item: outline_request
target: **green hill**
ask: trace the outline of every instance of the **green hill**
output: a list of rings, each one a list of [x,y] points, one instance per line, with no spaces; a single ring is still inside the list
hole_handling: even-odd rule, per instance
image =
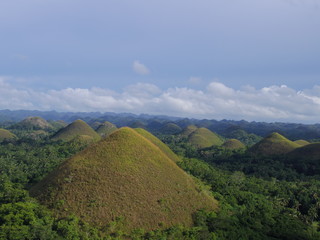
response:
[[[227,140],[224,144],[223,142],[222,147],[232,150],[241,149],[245,148],[245,145],[240,141],[236,139],[231,139]]]
[[[297,140],[293,142],[296,143],[301,146],[304,146],[309,144],[311,143],[305,140]]]
[[[180,158],[164,143],[159,139],[149,132],[144,129],[140,128],[137,128],[133,130],[137,131],[140,135],[141,135],[150,141],[159,148],[162,152],[166,154],[168,158],[169,158],[175,162],[181,161],[180,160]]]
[[[198,129],[195,125],[190,125],[185,128],[184,127],[183,131],[179,134],[185,137],[187,137],[193,132]]]
[[[5,140],[12,140],[17,139],[17,136],[9,131],[9,130],[4,129],[0,128],[0,142],[3,142]]]
[[[59,140],[65,141],[69,141],[77,137],[77,136],[84,135],[92,137],[94,140],[98,140],[101,138],[100,135],[95,132],[88,124],[81,120],[77,120],[75,121],[64,128],[60,129],[52,138],[52,140],[56,141]]]
[[[109,135],[113,132],[117,130],[117,127],[113,124],[107,121],[103,122],[105,123],[100,124],[96,130],[96,131],[100,136],[105,137]]]
[[[296,148],[300,147],[300,145],[291,141],[278,133],[274,132],[253,146],[248,151],[258,155],[276,155],[288,153]]]
[[[41,202],[52,208],[58,217],[63,217],[73,213],[87,222],[96,226],[103,226],[119,217],[123,217],[128,229],[139,228],[150,229],[163,228],[177,224],[182,224],[188,226],[192,224],[192,214],[199,208],[215,209],[217,205],[216,201],[206,192],[200,189],[193,179],[181,169],[154,144],[136,131],[129,128],[121,128],[113,133],[108,137],[90,146],[83,151],[66,161],[39,183],[31,189],[30,193]]]
[[[208,129],[206,128],[198,128],[190,134],[188,138],[188,142],[195,146],[199,148],[204,148],[212,146],[219,146],[223,144],[223,142],[221,138],[219,136]]]
[[[165,124],[160,130],[160,133],[165,134],[176,134],[182,131],[182,129],[177,125],[173,123],[169,123]]]

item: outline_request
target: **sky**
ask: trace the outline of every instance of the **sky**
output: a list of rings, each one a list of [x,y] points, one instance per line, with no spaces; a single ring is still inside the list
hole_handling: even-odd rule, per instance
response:
[[[177,116],[195,118],[293,122],[314,123],[320,121],[320,0],[177,0],[171,1],[147,0],[1,0],[0,8],[0,109],[16,109],[71,111],[127,112]]]

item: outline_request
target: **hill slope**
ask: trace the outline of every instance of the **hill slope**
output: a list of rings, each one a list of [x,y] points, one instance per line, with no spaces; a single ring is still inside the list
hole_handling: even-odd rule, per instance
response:
[[[249,151],[255,154],[266,155],[275,155],[288,153],[296,148],[300,147],[300,145],[291,141],[278,133],[274,132],[250,148]]]
[[[245,148],[245,145],[240,141],[236,139],[231,139],[227,140],[224,144],[223,142],[222,147],[232,150],[240,149]]]
[[[75,138],[79,136],[84,135],[92,137],[95,140],[99,140],[100,138],[99,134],[96,133],[88,124],[81,120],[76,120],[64,128],[60,129],[52,138],[52,140],[56,141],[57,140],[70,141]]]
[[[159,139],[149,132],[144,129],[140,128],[137,128],[133,130],[137,131],[140,135],[141,135],[150,141],[159,148],[162,152],[166,154],[168,158],[169,158],[175,162],[181,161],[180,160],[180,158],[164,143]]]
[[[16,135],[12,133],[8,130],[0,128],[0,142],[1,142],[5,140],[16,139],[17,137]]]
[[[100,124],[96,130],[96,131],[100,136],[105,137],[109,135],[113,132],[117,130],[117,127],[113,124],[107,121],[103,122],[105,123]]]
[[[296,143],[301,146],[304,146],[309,144],[311,143],[305,140],[297,140],[293,142]]]
[[[195,125],[190,125],[185,128],[184,127],[183,131],[179,134],[185,137],[187,137],[193,132],[198,129]]]
[[[188,142],[195,146],[199,148],[204,148],[212,146],[219,146],[223,144],[223,142],[220,137],[208,129],[206,128],[198,128],[190,134],[188,138]]]
[[[216,201],[210,196],[198,189],[193,179],[181,169],[156,146],[150,141],[132,129],[126,128],[121,128],[106,138],[94,144],[65,162],[60,167],[50,174],[46,178],[31,189],[31,195],[35,196],[43,203],[54,209],[56,214],[61,217],[73,213],[90,223],[99,226],[103,226],[117,217],[123,216],[129,229],[136,228],[153,229],[161,226],[165,227],[177,224],[192,225],[192,213],[198,209],[203,208],[215,209]]]

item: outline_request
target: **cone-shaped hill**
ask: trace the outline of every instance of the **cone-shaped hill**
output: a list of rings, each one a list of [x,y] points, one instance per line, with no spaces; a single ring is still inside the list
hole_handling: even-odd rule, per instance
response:
[[[274,132],[266,137],[256,144],[252,146],[248,151],[258,155],[276,155],[288,153],[296,148],[300,147],[300,145],[291,141],[278,133]]]
[[[199,148],[204,148],[214,146],[219,146],[223,144],[223,142],[221,138],[219,136],[208,129],[206,128],[198,128],[190,134],[188,138],[188,142],[195,146]]]
[[[29,117],[12,126],[12,128],[16,129],[33,130],[46,130],[51,129],[53,128],[51,124],[49,123],[44,119],[40,117]]]
[[[44,179],[32,188],[30,192],[32,196],[38,198],[41,202],[54,209],[57,216],[62,217],[73,213],[90,223],[97,226],[103,226],[120,216],[124,217],[128,229],[139,228],[154,229],[160,226],[167,227],[176,224],[192,225],[192,213],[201,208],[216,209],[216,201],[205,192],[200,191],[193,179],[181,169],[154,144],[136,131],[129,128],[121,128],[106,138],[90,146],[83,151],[66,161]]]
[[[70,141],[75,138],[82,135],[86,135],[86,137],[84,138],[92,137],[93,140],[98,140],[101,138],[100,135],[95,132],[88,124],[81,120],[76,120],[64,128],[60,129],[52,138],[52,140],[57,141],[55,140]]]
[[[301,146],[304,146],[309,144],[311,143],[305,140],[297,140],[293,142],[296,143]]]
[[[108,136],[113,132],[117,130],[117,127],[113,124],[107,121],[103,122],[105,123],[100,124],[98,128],[97,127],[96,131],[100,136],[104,137]]]
[[[164,125],[160,130],[161,133],[164,134],[176,134],[182,131],[182,130],[177,124],[173,123],[168,123]]]
[[[183,131],[179,134],[185,137],[187,137],[193,132],[198,129],[195,125],[190,125],[185,128],[184,127]]]
[[[240,141],[236,139],[230,139],[228,140],[224,143],[223,143],[222,147],[232,150],[241,149],[245,148],[245,145]]]
[[[133,130],[137,131],[140,135],[141,135],[150,141],[159,148],[160,148],[161,151],[166,154],[168,158],[169,158],[175,162],[177,162],[181,160],[168,146],[159,139],[149,132],[144,129],[140,128],[137,128]]]
[[[9,131],[9,130],[4,129],[0,128],[0,142],[3,142],[5,140],[12,140],[17,138],[17,136]]]

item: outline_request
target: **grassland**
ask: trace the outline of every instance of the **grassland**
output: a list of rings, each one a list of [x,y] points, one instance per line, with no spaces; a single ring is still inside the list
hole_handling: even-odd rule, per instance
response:
[[[107,121],[103,122],[105,123],[100,124],[96,130],[97,133],[102,137],[106,137],[108,136],[113,132],[117,130],[117,127],[113,124]]]

